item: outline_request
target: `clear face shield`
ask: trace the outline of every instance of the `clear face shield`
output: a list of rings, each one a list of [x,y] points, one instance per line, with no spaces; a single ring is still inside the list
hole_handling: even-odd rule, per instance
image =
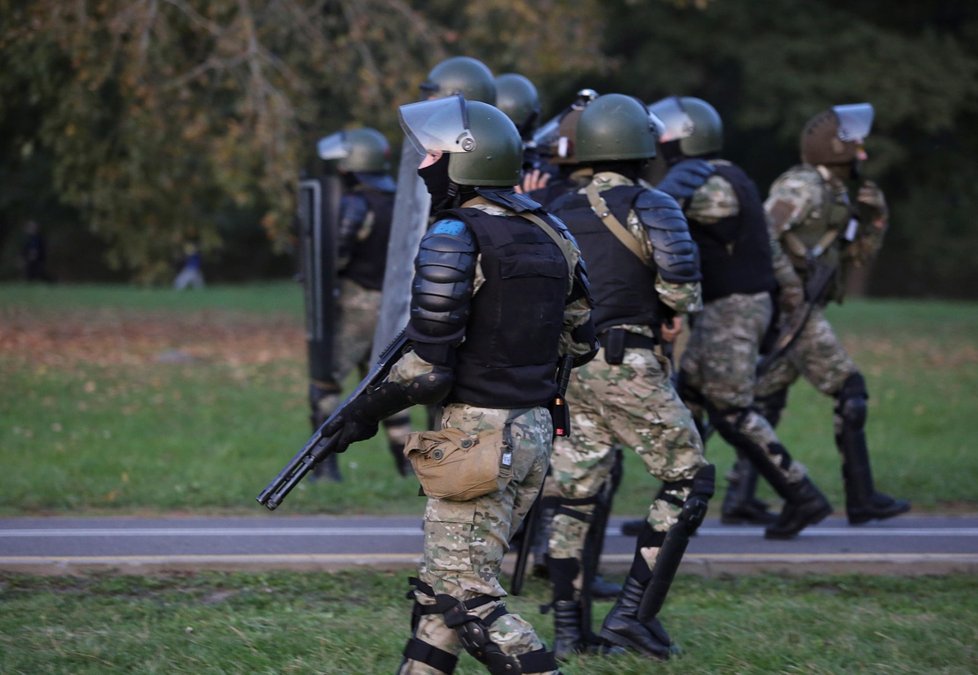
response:
[[[695,128],[695,124],[682,106],[678,98],[673,96],[658,101],[647,106],[650,114],[659,121],[659,143],[666,143],[686,138],[692,135]]]
[[[421,154],[437,151],[451,153],[470,152],[476,149],[476,141],[469,129],[469,123],[465,101],[459,94],[444,98],[401,105],[399,111],[400,124],[407,137]]]
[[[833,110],[838,118],[838,130],[837,135],[840,141],[861,144],[869,134],[872,126],[874,115],[874,110],[872,105],[868,103],[860,103],[834,106]]]
[[[350,148],[345,132],[336,132],[319,140],[317,144],[317,153],[320,159],[325,160],[338,160],[347,158],[350,153]]]

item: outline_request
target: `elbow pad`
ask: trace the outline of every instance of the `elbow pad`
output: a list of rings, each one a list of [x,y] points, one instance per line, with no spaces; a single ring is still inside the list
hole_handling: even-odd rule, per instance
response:
[[[469,314],[477,256],[477,246],[472,234],[463,222],[456,220],[443,220],[435,224],[422,240],[415,262],[415,276],[413,281],[408,336],[416,342],[433,344],[458,343],[463,336]]]
[[[687,283],[701,280],[699,265],[698,249],[689,232],[687,221],[678,204],[672,197],[658,190],[648,190],[641,193],[635,201],[634,209],[640,221],[646,229],[653,248],[655,264],[662,279],[672,283]]]

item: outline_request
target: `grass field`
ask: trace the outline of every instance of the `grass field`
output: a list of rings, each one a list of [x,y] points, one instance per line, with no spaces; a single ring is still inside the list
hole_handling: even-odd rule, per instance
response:
[[[369,571],[330,574],[202,574],[141,577],[94,575],[79,577],[28,577],[0,575],[0,673],[334,673],[394,673],[409,631],[410,602],[404,598],[405,578]],[[626,675],[656,672],[689,673],[928,673],[963,674],[975,672],[978,655],[978,610],[972,577],[874,578],[841,576],[796,578],[762,577],[706,579],[680,576],[660,617],[684,653],[666,664],[654,664],[632,655],[611,658],[579,657],[561,668],[568,675]],[[546,642],[552,642],[552,620],[537,613],[548,592],[541,581],[531,580],[523,596],[507,599],[507,607],[532,621]],[[486,672],[466,654],[455,673],[465,675]],[[598,603],[593,614],[603,618],[611,603]]]
[[[178,513],[264,514],[253,498],[309,436],[300,290],[285,283],[184,293],[116,287],[33,287],[0,284],[0,515]],[[404,576],[363,569],[339,573],[193,573],[133,577],[111,574],[41,577],[0,572],[0,673],[393,673],[409,629]],[[973,577],[757,576],[708,578],[680,574],[661,617],[685,653],[667,664],[653,665],[634,656],[605,659],[581,657],[561,668],[567,674],[710,673],[978,673],[978,597]],[[978,454],[971,449],[978,430],[978,305],[929,302],[860,301],[833,308],[829,314],[866,377],[872,394],[869,433],[877,484],[894,495],[913,498],[916,511],[978,511]],[[422,513],[415,482],[397,477],[385,447],[375,439],[352,448],[342,457],[344,484],[302,484],[277,513]],[[839,509],[842,505],[838,458],[832,442],[831,403],[802,382],[793,391],[781,433]],[[630,454],[615,510],[618,515],[643,514],[655,486]],[[523,596],[507,601],[551,642],[552,620],[537,608],[549,599],[545,582],[530,578]],[[731,460],[730,449],[713,439],[708,452],[723,470]],[[470,657],[463,657],[459,675],[485,672]],[[610,606],[599,602],[594,611],[596,625]]]
[[[260,512],[253,499],[309,436],[300,291],[289,283],[178,292],[120,287],[0,285],[0,413],[0,461],[5,468],[0,513]],[[913,500],[916,511],[978,511],[978,454],[972,451],[978,431],[978,305],[937,302],[855,301],[829,311],[845,343],[866,375],[871,394],[868,431],[876,481],[880,489]],[[343,484],[302,484],[282,511],[337,513],[421,513],[416,483],[397,477],[383,444],[376,439],[352,447],[340,460],[347,478]],[[843,505],[839,461],[832,437],[831,402],[802,381],[794,388],[780,432],[789,450],[806,465],[838,509]],[[631,515],[643,513],[655,487],[630,453],[615,512]],[[722,472],[731,463],[732,452],[716,437],[707,450]],[[413,411],[418,425],[423,424],[422,410]]]

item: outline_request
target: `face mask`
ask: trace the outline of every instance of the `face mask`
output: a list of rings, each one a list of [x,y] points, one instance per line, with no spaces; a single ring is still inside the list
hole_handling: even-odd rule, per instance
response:
[[[438,161],[426,167],[418,169],[418,175],[422,178],[431,197],[436,209],[444,204],[450,199],[453,186],[448,176],[448,165],[450,154],[445,152]]]

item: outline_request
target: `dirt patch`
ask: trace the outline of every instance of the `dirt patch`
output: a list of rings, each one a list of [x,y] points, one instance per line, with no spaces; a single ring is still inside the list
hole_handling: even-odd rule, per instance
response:
[[[0,356],[28,365],[69,367],[81,363],[100,365],[133,365],[162,362],[215,361],[232,364],[261,364],[283,359],[304,359],[305,337],[301,320],[286,314],[259,315],[217,311],[201,311],[182,313],[106,309],[62,312],[55,317],[49,314],[37,315],[21,308],[8,308],[0,311]]]

